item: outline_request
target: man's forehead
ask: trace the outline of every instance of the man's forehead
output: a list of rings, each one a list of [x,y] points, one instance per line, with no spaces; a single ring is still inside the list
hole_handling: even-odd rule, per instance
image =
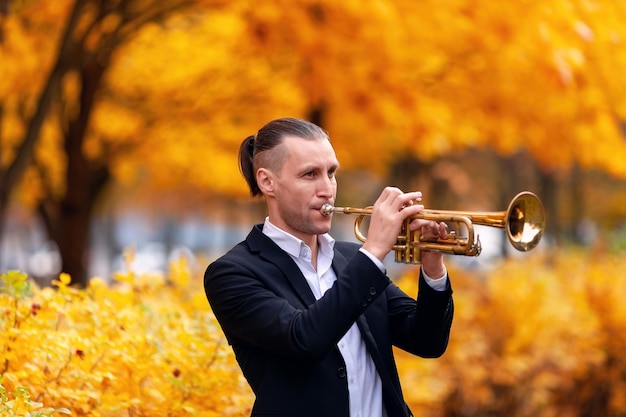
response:
[[[334,150],[330,142],[327,138],[319,138],[315,137],[309,138],[303,138],[295,136],[284,137],[283,144],[292,154],[300,153],[310,157],[326,154],[334,154]]]

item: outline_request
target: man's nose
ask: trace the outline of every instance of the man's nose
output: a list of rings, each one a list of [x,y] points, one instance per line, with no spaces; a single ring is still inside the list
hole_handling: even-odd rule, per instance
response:
[[[334,193],[335,185],[334,187],[334,182],[333,178],[327,177],[323,177],[318,185],[318,192],[320,195],[327,196],[332,196]]]

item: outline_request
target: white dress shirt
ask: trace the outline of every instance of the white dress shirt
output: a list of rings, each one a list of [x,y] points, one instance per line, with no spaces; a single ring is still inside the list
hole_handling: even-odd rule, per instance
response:
[[[355,322],[348,331],[340,340],[337,346],[345,362],[349,394],[349,403],[350,417],[388,417],[382,399],[382,383],[375,366],[368,352],[358,327]],[[266,217],[263,229],[263,233],[271,239],[283,250],[290,255],[303,274],[316,299],[320,299],[327,290],[331,288],[337,277],[332,267],[334,240],[329,234],[319,235],[318,242],[317,271],[313,266],[311,260],[311,250],[303,241],[275,226]],[[446,288],[447,273],[442,278],[438,279],[427,277],[427,281],[435,290],[442,290]],[[385,269],[382,262],[361,248],[360,250],[365,254],[385,273]]]

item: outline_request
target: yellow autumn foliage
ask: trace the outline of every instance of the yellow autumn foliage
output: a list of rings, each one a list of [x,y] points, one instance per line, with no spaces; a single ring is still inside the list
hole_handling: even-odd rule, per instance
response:
[[[200,278],[191,274],[184,261],[172,264],[167,276],[116,273],[113,284],[95,277],[85,289],[72,288],[70,277],[63,273],[52,288],[40,288],[18,271],[4,273],[0,282],[0,364],[3,376],[0,389],[21,394],[21,403],[70,410],[73,416],[248,416],[254,397],[246,384],[203,294]],[[626,414],[626,365],[621,358],[626,348],[626,281],[624,255],[570,250],[540,254],[508,260],[488,270],[464,270],[449,263],[455,302],[455,316],[448,351],[439,359],[421,359],[397,350],[396,356],[406,398],[415,414],[428,417],[458,415],[487,416],[598,416]],[[415,271],[405,274],[397,283],[410,294],[417,293]],[[127,263],[132,263],[132,252],[127,252]]]
[[[208,195],[242,196],[248,192],[239,178],[235,154],[241,141],[270,119],[283,116],[313,118],[317,111],[344,167],[385,173],[400,155],[410,155],[423,161],[438,159],[469,147],[494,149],[506,155],[525,149],[544,171],[565,171],[575,163],[586,169],[600,169],[622,178],[626,175],[626,151],[620,122],[626,118],[626,83],[621,75],[626,64],[625,25],[626,8],[623,1],[530,1],[478,3],[474,0],[433,1],[387,0],[364,4],[358,1],[310,0],[275,0],[256,3],[243,0],[189,2],[189,7],[153,20],[149,18],[160,6],[175,8],[187,2],[134,0],[129,8],[110,6],[96,19],[98,3],[90,1],[81,18],[77,36],[89,31],[79,55],[115,50],[105,67],[103,83],[88,87],[79,69],[70,71],[47,119],[60,138],[80,106],[80,89],[99,89],[82,145],[91,165],[108,167],[116,181],[179,190],[181,182]],[[7,168],[14,159],[57,53],[59,40],[73,2],[33,0],[11,3],[10,13],[2,19],[0,50],[0,124],[0,168]],[[54,148],[33,156],[39,170],[30,174],[48,177],[46,186],[41,181],[21,182],[26,201],[32,205],[64,191],[66,179],[62,173],[67,163],[63,143],[40,140],[36,146]],[[132,10],[142,10],[145,24],[123,28],[115,43],[105,42],[106,37],[137,16]]]

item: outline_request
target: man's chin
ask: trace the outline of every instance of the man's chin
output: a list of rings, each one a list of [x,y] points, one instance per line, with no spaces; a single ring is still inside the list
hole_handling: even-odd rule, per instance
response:
[[[321,219],[313,221],[311,225],[311,228],[315,230],[315,234],[322,234],[327,233],[330,231],[331,227],[331,218],[326,218],[326,217]]]

